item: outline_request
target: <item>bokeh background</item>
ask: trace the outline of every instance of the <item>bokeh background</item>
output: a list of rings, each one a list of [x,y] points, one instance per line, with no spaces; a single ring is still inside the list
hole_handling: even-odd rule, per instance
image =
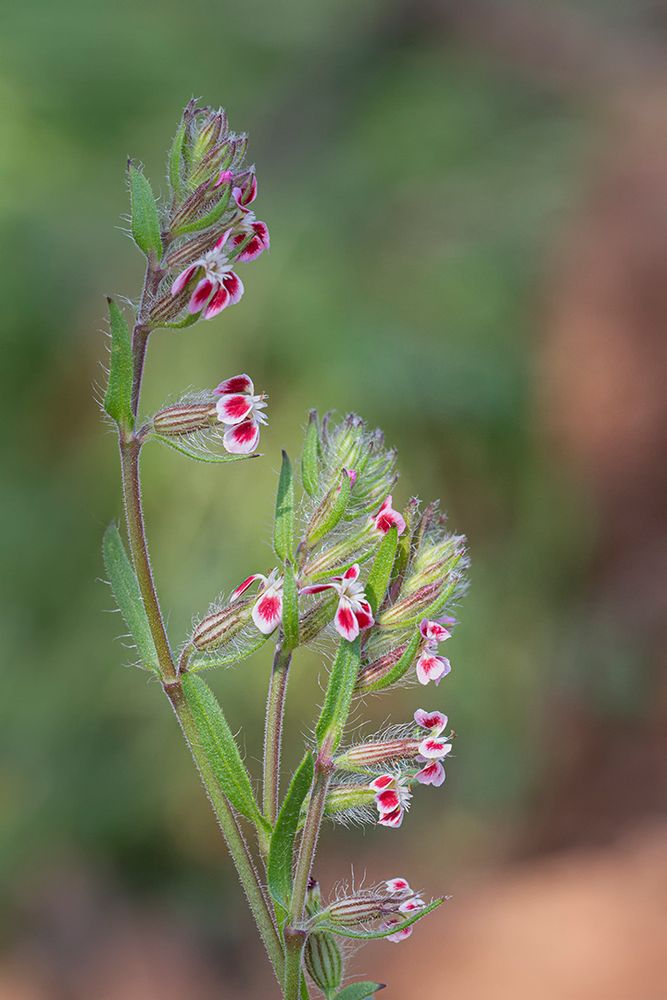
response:
[[[176,642],[216,593],[270,562],[268,542],[279,448],[297,454],[308,408],[358,410],[400,449],[403,476],[397,498],[442,496],[452,527],[468,535],[472,557],[471,587],[449,650],[455,671],[438,690],[411,690],[370,702],[369,725],[401,719],[425,701],[445,707],[459,736],[445,789],[420,794],[402,830],[327,830],[320,872],[325,888],[353,873],[373,881],[401,872],[430,893],[452,892],[454,899],[400,948],[378,941],[353,957],[351,971],[389,982],[387,999],[656,1000],[667,995],[664,943],[666,864],[665,504],[667,260],[667,6],[658,0],[563,2],[419,0],[218,3],[26,1],[0,11],[0,223],[2,231],[2,663],[0,798],[0,997],[5,1000],[232,1000],[276,995],[228,859],[170,713],[156,685],[130,666],[98,555],[101,532],[120,509],[114,438],[102,424],[93,397],[104,357],[104,294],[137,295],[142,261],[124,234],[126,156],[136,156],[163,191],[164,152],[182,106],[193,94],[226,106],[233,128],[249,130],[260,183],[258,214],[271,226],[272,252],[245,268],[243,305],[193,330],[154,336],[146,392],[147,411],[177,392],[247,369],[272,397],[264,460],[226,470],[193,465],[172,452],[146,450],[146,504],[156,572]],[[259,759],[267,653],[212,679],[253,765]],[[293,760],[320,695],[321,663],[310,654],[293,671],[289,717]]]

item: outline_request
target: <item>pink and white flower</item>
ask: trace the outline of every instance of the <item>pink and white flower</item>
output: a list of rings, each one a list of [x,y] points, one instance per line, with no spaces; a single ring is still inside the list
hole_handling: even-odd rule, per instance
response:
[[[270,237],[268,228],[265,222],[257,220],[255,214],[251,211],[244,210],[242,217],[235,225],[235,234],[232,239],[233,247],[239,247],[249,237],[251,237],[237,259],[240,263],[255,260],[262,252],[270,247]]]
[[[408,809],[412,796],[402,777],[392,774],[383,774],[371,782],[369,787],[375,792],[375,802],[379,815],[378,823],[387,827],[400,828],[405,813]]]
[[[241,280],[233,269],[233,264],[223,250],[232,230],[227,230],[217,241],[212,248],[182,271],[172,284],[171,291],[172,296],[176,296],[184,290],[191,280],[198,276],[199,280],[193,292],[188,305],[188,311],[193,314],[202,313],[202,319],[210,319],[230,305],[235,304],[241,299],[244,289]]]
[[[246,373],[228,379],[219,384],[213,392],[220,397],[216,404],[218,420],[227,427],[223,439],[224,446],[228,452],[235,454],[247,454],[255,450],[259,441],[260,427],[268,422],[264,410],[267,405],[264,395],[255,395],[253,382]]]
[[[402,515],[392,507],[392,496],[391,494],[386,497],[379,510],[372,518],[372,523],[376,531],[383,535],[387,533],[391,527],[397,527],[399,537],[406,530],[406,523]]]
[[[407,880],[402,877],[395,877],[385,882],[385,887],[388,894],[401,897],[410,896],[414,893]]]
[[[261,585],[260,595],[252,610],[252,619],[259,631],[266,635],[271,634],[280,623],[282,618],[283,598],[283,579],[275,568],[270,573],[268,577],[262,574],[254,574],[245,579],[233,592],[229,599],[232,604],[255,583],[259,581]]]
[[[429,713],[422,709],[418,709],[414,714],[415,722],[423,729],[427,730],[428,735],[421,741],[418,748],[420,755],[416,758],[425,765],[415,776],[416,780],[421,784],[439,787],[444,783],[446,775],[442,759],[452,751],[452,744],[445,739],[440,738],[442,733],[447,725],[448,720],[447,716],[437,711]]]
[[[420,623],[420,630],[423,640],[422,651],[417,661],[416,670],[418,680],[423,686],[433,680],[437,686],[443,677],[447,675],[451,669],[450,660],[437,654],[439,643],[444,641],[450,637],[451,633],[439,622],[425,619]]]
[[[407,880],[401,877],[388,880],[385,884],[387,893],[403,899],[397,910],[405,917],[410,916],[427,906],[420,895],[412,890]],[[397,943],[409,938],[413,929],[412,925],[387,936],[386,940]],[[383,932],[399,925],[404,921],[397,915],[391,915],[379,926]]]
[[[368,628],[374,624],[374,619],[371,607],[366,598],[363,584],[359,581],[360,569],[359,564],[354,563],[342,576],[334,576],[330,582],[308,586],[301,589],[300,594],[318,594],[330,589],[335,590],[340,596],[335,618],[335,626],[339,634],[348,641],[352,641],[358,636],[360,631]]]

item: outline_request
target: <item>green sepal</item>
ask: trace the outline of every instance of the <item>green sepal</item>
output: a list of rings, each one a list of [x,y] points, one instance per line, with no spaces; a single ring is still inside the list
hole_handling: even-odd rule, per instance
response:
[[[283,449],[282,454],[282,463],[278,485],[275,510],[274,537],[274,548],[279,560],[284,561],[293,557],[294,543],[294,482],[290,458]]]
[[[299,644],[299,623],[298,590],[292,562],[285,561],[283,583],[283,602],[282,625],[285,647],[291,650],[295,649]]]
[[[336,925],[329,921],[317,925],[317,931],[326,931],[339,936],[356,940],[372,940],[385,938],[392,934],[398,933],[412,925],[435,910],[446,901],[446,896],[435,900],[413,915],[385,930],[369,931],[354,931],[349,928]]]
[[[385,689],[401,680],[411,667],[417,654],[421,640],[421,635],[418,629],[416,630],[405,649],[401,657],[392,668],[385,676],[366,686],[360,686],[357,690],[357,694],[364,694]]]
[[[173,231],[172,235],[175,237],[190,233],[202,231],[211,227],[223,216],[228,207],[231,191],[227,190],[221,197],[219,202],[207,213],[189,222],[178,225]]]
[[[129,176],[131,212],[131,225],[132,235],[138,247],[148,256],[153,256],[158,260],[162,254],[162,245],[158,212],[156,203],[149,180],[140,169],[130,162],[128,170]]]
[[[193,313],[188,313],[183,319],[176,321],[166,321],[155,325],[155,328],[170,329],[178,330],[187,328],[195,324],[200,318],[200,312],[192,314]]]
[[[194,460],[211,464],[226,464],[260,457],[259,453],[255,453],[247,455],[235,454],[228,453],[222,454],[217,454],[199,451],[192,449],[181,443],[180,444],[168,437],[152,432],[149,436],[148,440],[155,440]]]
[[[317,496],[319,485],[319,453],[320,445],[317,413],[314,409],[310,414],[309,421],[306,431],[301,463],[301,474],[303,486],[308,495],[312,497]]]
[[[103,561],[118,607],[134,641],[141,658],[142,667],[159,674],[157,654],[135,574],[116,524],[112,522],[106,530],[103,539]]]
[[[386,594],[390,581],[398,544],[398,532],[396,527],[392,526],[385,534],[379,547],[372,566],[370,570],[364,590],[375,616],[381,606]]]
[[[354,641],[341,640],[336,658],[330,672],[328,685],[320,717],[316,729],[316,738],[320,749],[326,741],[329,754],[333,754],[340,744],[347,721],[360,663],[360,640],[358,636]]]
[[[342,470],[340,482],[331,489],[324,499],[315,513],[311,522],[312,526],[308,533],[307,540],[309,545],[313,545],[324,537],[335,528],[345,513],[351,494],[351,480],[348,470]]]
[[[260,811],[254,796],[249,775],[241,756],[236,742],[220,706],[213,693],[201,677],[185,672],[181,681],[184,695],[193,717],[200,747],[204,753],[224,794],[235,809],[258,827],[268,832],[270,828]]]
[[[385,988],[386,984],[382,984],[369,981],[365,981],[349,985],[339,992],[335,994],[333,1000],[370,1000],[374,994]]]
[[[131,401],[134,367],[129,327],[120,309],[112,299],[108,298],[111,335],[111,350],[108,383],[103,405],[107,414],[126,430],[132,430],[134,423]]]
[[[311,752],[307,752],[294,774],[278,815],[270,843],[267,872],[269,890],[273,900],[286,910],[289,906],[292,889],[292,875],[294,848],[294,843],[299,823],[302,804],[311,788],[314,771],[314,760]]]
[[[268,641],[269,636],[260,634],[255,642],[242,649],[242,651],[234,650],[226,654],[217,656],[213,655],[207,656],[204,654],[196,654],[188,661],[188,671],[195,673],[204,670],[231,666],[248,658],[262,647]]]

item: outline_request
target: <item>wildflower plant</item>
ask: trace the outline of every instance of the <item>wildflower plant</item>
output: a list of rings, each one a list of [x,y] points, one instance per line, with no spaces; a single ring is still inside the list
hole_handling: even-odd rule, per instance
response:
[[[465,587],[465,540],[448,532],[436,503],[423,508],[412,498],[402,511],[395,506],[396,453],[357,416],[309,415],[298,477],[284,451],[278,484],[273,537],[274,566],[250,568],[244,581],[229,581],[229,597],[200,616],[189,635],[176,647],[167,632],[151,568],[142,506],[140,455],[152,442],[169,446],[192,459],[223,465],[256,457],[262,427],[267,421],[267,398],[247,374],[227,375],[218,385],[173,401],[151,416],[140,416],[141,385],[149,339],[158,329],[182,329],[211,318],[242,300],[245,269],[269,248],[269,228],[250,211],[258,193],[255,170],[245,162],[247,137],[230,132],[225,114],[190,101],[185,109],[168,158],[168,196],[158,203],[140,166],[128,163],[132,236],[146,262],[143,290],[129,322],[117,302],[109,300],[111,347],[104,411],[118,432],[128,552],[115,524],[106,531],[103,548],[106,572],[144,668],[155,675],[175,713],[235,865],[263,943],[285,1000],[304,1000],[315,985],[328,1000],[363,1000],[383,986],[370,981],[345,985],[345,941],[405,940],[416,924],[444,901],[426,899],[401,876],[391,876],[377,887],[324,900],[314,876],[316,849],[324,821],[374,823],[389,830],[402,826],[416,791],[445,782],[444,760],[453,750],[447,717],[433,707],[416,709],[410,721],[358,743],[348,736],[350,710],[367,697],[412,680],[433,690],[451,669],[439,650],[455,623],[451,613]],[[201,674],[243,662],[268,642],[275,649],[268,688],[260,797],[222,707]],[[315,640],[331,644],[326,691],[299,765],[288,783],[280,775],[284,709],[291,663],[300,650]]]

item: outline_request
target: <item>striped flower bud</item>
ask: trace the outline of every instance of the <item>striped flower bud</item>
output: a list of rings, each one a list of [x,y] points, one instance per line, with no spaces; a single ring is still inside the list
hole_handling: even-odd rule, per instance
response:
[[[357,691],[361,692],[372,689],[376,686],[381,686],[382,680],[390,674],[407,649],[408,643],[402,643],[390,649],[383,655],[362,666],[359,672],[357,683]]]
[[[406,738],[365,743],[350,748],[334,760],[337,768],[351,770],[369,768],[395,760],[415,758],[419,752],[420,740]]]
[[[172,405],[161,410],[153,417],[153,428],[159,434],[169,436],[178,436],[193,433],[207,428],[217,422],[216,406],[209,403]]]
[[[196,627],[192,636],[192,643],[199,652],[210,651],[217,648],[239,633],[251,619],[253,605],[251,601],[243,604],[235,604],[205,617]]]
[[[401,900],[374,893],[368,893],[348,897],[338,900],[330,905],[323,913],[331,922],[344,926],[352,926],[356,924],[368,922],[399,911],[401,904]]]
[[[315,932],[308,936],[305,947],[304,956],[307,971],[313,981],[326,997],[332,996],[340,987],[343,976],[343,960],[341,952],[333,935],[325,932]]]

